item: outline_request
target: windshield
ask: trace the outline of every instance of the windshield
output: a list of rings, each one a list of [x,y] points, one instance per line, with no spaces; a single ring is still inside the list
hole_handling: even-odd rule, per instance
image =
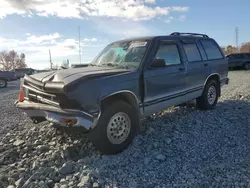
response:
[[[113,43],[107,46],[101,53],[90,65],[96,66],[109,67],[125,68],[129,69],[138,68],[140,64],[141,63],[145,53],[148,46],[148,40],[134,40],[136,41],[131,41],[119,42]]]

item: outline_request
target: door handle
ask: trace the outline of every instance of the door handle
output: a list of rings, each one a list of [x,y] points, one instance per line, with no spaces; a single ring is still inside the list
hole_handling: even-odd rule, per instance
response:
[[[180,71],[184,71],[186,69],[182,67],[179,68]]]
[[[207,65],[208,67],[208,63],[204,63],[205,68]]]

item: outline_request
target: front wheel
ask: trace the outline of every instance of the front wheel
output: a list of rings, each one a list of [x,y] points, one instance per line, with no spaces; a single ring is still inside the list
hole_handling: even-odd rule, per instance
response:
[[[0,88],[4,88],[7,87],[7,80],[3,79],[0,78]]]
[[[103,112],[96,126],[93,130],[89,132],[89,138],[95,147],[104,154],[115,154],[125,149],[132,141],[136,133],[137,128],[138,124],[138,116],[135,109],[131,106],[125,102],[121,101],[117,101],[112,104],[106,107]]]
[[[202,110],[207,110],[214,109],[216,106],[218,100],[219,92],[219,88],[218,83],[214,80],[210,80],[206,85],[203,92],[202,96],[196,99],[197,105],[198,108]]]

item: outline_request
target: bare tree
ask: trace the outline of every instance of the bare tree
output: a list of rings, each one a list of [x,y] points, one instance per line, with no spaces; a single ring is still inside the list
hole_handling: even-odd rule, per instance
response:
[[[8,52],[4,51],[0,52],[0,69],[5,70],[10,70],[16,68],[23,68],[27,67],[27,65],[25,61],[25,54],[21,53],[20,55],[16,52],[13,50],[12,50]]]
[[[245,42],[247,43],[244,43],[241,45],[240,52],[248,52],[249,54],[250,50],[250,42]]]
[[[221,47],[223,51],[226,55],[233,53],[237,53],[237,48],[231,45],[229,45],[225,47]]]

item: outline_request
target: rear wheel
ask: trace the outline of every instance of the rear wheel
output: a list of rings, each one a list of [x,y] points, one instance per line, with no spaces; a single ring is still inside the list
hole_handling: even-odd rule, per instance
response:
[[[207,110],[214,109],[216,106],[218,100],[219,92],[219,88],[218,84],[215,80],[212,80],[208,81],[204,89],[202,96],[196,99],[197,103],[197,107],[202,110]]]
[[[250,63],[245,63],[244,68],[246,70],[250,70]]]
[[[121,101],[117,101],[112,104],[106,107],[103,112],[96,126],[93,130],[89,132],[89,139],[98,150],[105,154],[115,154],[125,149],[132,141],[136,133],[137,128],[138,124],[138,117],[135,109],[131,106],[125,102]]]
[[[5,79],[0,78],[0,88],[4,88],[7,87],[7,80]]]

